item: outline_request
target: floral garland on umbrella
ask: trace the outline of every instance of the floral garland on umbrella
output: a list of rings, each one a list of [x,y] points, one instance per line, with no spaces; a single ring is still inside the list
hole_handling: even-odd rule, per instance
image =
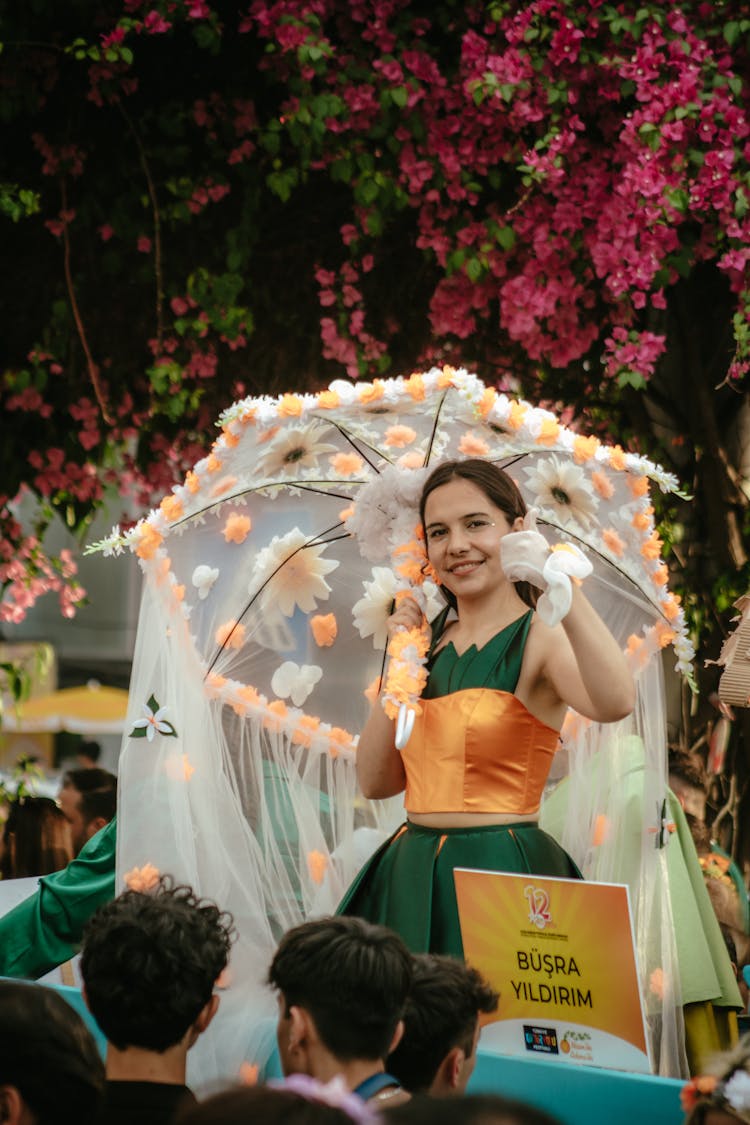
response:
[[[198,514],[207,499],[243,504],[244,483],[229,472],[226,463],[250,426],[269,447],[260,472],[284,466],[293,488],[295,468],[332,452],[322,437],[321,420],[329,410],[352,407],[376,413],[412,409],[430,393],[455,390],[463,414],[473,419],[458,441],[458,453],[466,456],[489,455],[491,436],[477,431],[485,425],[509,438],[519,453],[536,449],[550,455],[532,471],[535,485],[548,497],[550,510],[564,502],[583,528],[590,527],[597,504],[612,495],[613,480],[622,473],[631,497],[626,510],[612,515],[612,526],[603,527],[597,549],[627,574],[650,578],[650,597],[664,621],[628,641],[628,657],[635,671],[660,648],[671,643],[677,656],[677,670],[690,678],[694,653],[679,598],[666,590],[667,573],[648,498],[649,478],[665,492],[678,492],[678,481],[647,458],[575,433],[557,421],[552,413],[486,387],[476,375],[446,366],[410,376],[351,384],[339,379],[320,393],[244,399],[232,405],[220,418],[221,432],[211,450],[149,515],[123,534],[119,527],[87,550],[117,556],[127,547],[137,555],[144,570],[154,570],[175,611],[187,621],[191,610],[185,586],[177,582],[163,541],[175,524]],[[386,527],[398,590],[410,590],[425,611],[424,582],[432,577],[414,521],[426,470],[419,455],[408,448],[415,435],[408,425],[389,426],[384,442],[397,460],[361,489],[354,509],[342,514],[365,555]],[[336,730],[278,699],[272,703],[250,686],[208,674],[205,691],[247,714],[256,712],[268,728],[283,729],[294,739],[326,745],[332,754],[355,748],[356,740],[350,733]],[[406,704],[417,710],[428,642],[426,631],[395,637],[382,697],[389,713]],[[356,454],[330,454],[331,479],[353,484],[363,465]],[[251,531],[252,516],[233,512],[223,529],[227,542],[241,543]],[[211,568],[198,566],[191,579],[199,599],[207,597],[218,575]],[[228,644],[242,644],[241,626],[228,621],[226,639]],[[292,420],[293,435],[277,428]],[[583,479],[583,467],[590,471],[591,486]],[[554,453],[572,454],[564,464]],[[371,518],[380,510],[382,527]],[[382,561],[382,538],[376,556]],[[375,490],[368,502],[366,489]]]

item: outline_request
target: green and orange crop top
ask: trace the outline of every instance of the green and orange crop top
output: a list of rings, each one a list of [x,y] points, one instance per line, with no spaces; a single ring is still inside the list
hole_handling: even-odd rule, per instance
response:
[[[472,645],[459,657],[451,641],[432,657],[445,625],[447,610],[434,622],[428,680],[411,736],[402,754],[406,775],[405,807],[408,813],[468,812],[510,814],[521,816],[536,815],[560,733],[537,719],[513,694],[519,679],[525,646],[532,618],[532,610],[506,627],[479,649]]]

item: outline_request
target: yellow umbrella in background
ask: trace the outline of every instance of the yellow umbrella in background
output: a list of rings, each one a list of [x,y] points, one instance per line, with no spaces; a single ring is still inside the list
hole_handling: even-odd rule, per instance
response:
[[[87,684],[63,689],[33,698],[15,707],[8,707],[3,715],[2,730],[9,733],[56,732],[63,731],[84,735],[120,734],[123,730],[127,711],[128,692],[122,689],[104,686],[95,680],[90,680]]]

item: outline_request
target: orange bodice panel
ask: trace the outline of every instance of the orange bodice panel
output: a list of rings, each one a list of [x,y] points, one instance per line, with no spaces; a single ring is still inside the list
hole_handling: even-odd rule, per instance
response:
[[[416,716],[413,731],[402,754],[406,775],[405,807],[408,813],[421,814],[460,812],[532,815],[538,811],[543,790],[558,743],[559,732],[540,721],[511,693],[484,687],[460,690],[437,698],[421,700],[421,713]]]

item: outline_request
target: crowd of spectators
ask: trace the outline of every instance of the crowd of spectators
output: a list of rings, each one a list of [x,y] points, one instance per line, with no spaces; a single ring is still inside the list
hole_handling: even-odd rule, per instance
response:
[[[413,956],[396,933],[353,917],[321,918],[296,927],[283,936],[269,967],[268,982],[278,996],[277,1055],[285,1079],[255,1087],[233,1087],[198,1103],[186,1084],[187,1054],[212,1021],[221,1000],[217,986],[230,958],[233,921],[216,906],[164,876],[150,892],[130,890],[98,908],[85,927],[81,963],[84,999],[106,1042],[104,1065],[83,1022],[55,991],[33,983],[0,982],[0,1120],[25,1125],[60,1123],[59,1093],[64,1089],[71,1122],[117,1124],[134,1121],[147,1125],[285,1121],[302,1125],[433,1120],[421,1094],[437,1107],[441,1095],[460,1095],[444,1120],[510,1125],[549,1125],[551,1119],[529,1108],[497,1098],[467,1098],[464,1091],[475,1060],[480,1016],[495,1010],[499,998],[475,970],[445,957]]]
[[[398,934],[354,917],[326,917],[301,924],[284,934],[268,968],[268,982],[278,999],[277,1056],[285,1078],[252,1086],[236,1085],[198,1101],[186,1081],[188,1053],[212,1022],[220,1003],[221,979],[231,958],[233,920],[210,901],[198,899],[192,890],[163,876],[151,891],[129,890],[98,908],[85,927],[81,964],[84,1000],[107,1043],[103,1062],[87,1026],[57,991],[31,982],[0,981],[0,1121],[13,1125],[120,1125],[134,1120],[144,1125],[274,1125],[508,1125],[556,1125],[556,1119],[535,1106],[492,1095],[465,1092],[475,1062],[481,1019],[494,1013],[503,1001],[475,969],[448,957],[411,954]],[[745,1121],[743,1097],[750,1104],[750,1045],[721,1060],[715,1076],[693,1080],[686,1089],[685,1106],[690,1124]]]

